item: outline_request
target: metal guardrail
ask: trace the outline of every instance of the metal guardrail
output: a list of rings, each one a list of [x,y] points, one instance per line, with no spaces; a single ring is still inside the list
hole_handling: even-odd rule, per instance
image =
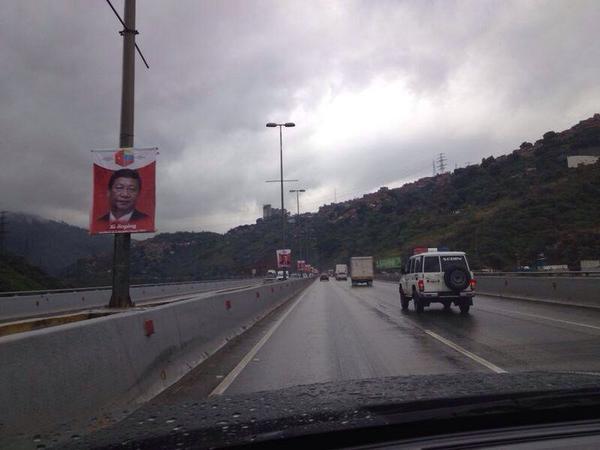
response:
[[[486,272],[476,271],[475,276],[505,277],[537,277],[541,278],[546,277],[600,277],[600,271],[533,271],[511,272]]]
[[[0,292],[0,297],[8,297],[32,295],[40,295],[60,293],[87,292],[91,291],[106,290],[112,289],[112,286],[108,285],[106,286],[86,287],[43,290],[21,291]],[[153,283],[130,285],[130,288],[139,288],[161,286],[186,285],[187,284],[197,284],[212,283],[222,281],[235,280],[254,279],[241,277],[239,278],[228,278],[204,280],[196,280],[176,282]],[[257,276],[255,279],[259,279]]]
[[[491,272],[473,271],[475,277],[533,277],[540,278],[561,277],[568,278],[591,277],[600,277],[600,271],[534,271],[512,272]],[[399,281],[400,273],[386,273],[384,274],[376,274],[374,278],[386,281]]]

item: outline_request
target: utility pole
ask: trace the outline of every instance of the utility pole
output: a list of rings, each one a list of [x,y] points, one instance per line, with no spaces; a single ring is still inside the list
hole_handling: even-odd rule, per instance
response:
[[[436,165],[435,158],[432,162],[432,173],[434,177],[436,174]]]
[[[119,148],[132,148],[134,144],[134,114],[135,84],[135,53],[136,49],[135,36],[137,34],[135,22],[136,10],[136,0],[125,0],[124,11],[124,28],[120,33],[123,37],[122,78],[122,91]],[[129,286],[131,233],[123,233],[114,235],[114,246],[112,280],[112,293],[108,307],[117,308],[124,308],[133,306],[130,295]]]

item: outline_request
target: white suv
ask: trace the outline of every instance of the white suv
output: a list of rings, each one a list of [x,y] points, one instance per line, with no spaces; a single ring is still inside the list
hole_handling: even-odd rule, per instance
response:
[[[473,303],[475,282],[473,274],[470,270],[466,256],[464,252],[435,251],[418,254],[409,258],[400,276],[399,290],[402,310],[407,310],[411,299],[414,303],[415,310],[419,313],[423,312],[424,307],[436,302],[443,304],[446,310],[450,310],[452,304],[457,305],[463,314],[468,314],[470,307]]]

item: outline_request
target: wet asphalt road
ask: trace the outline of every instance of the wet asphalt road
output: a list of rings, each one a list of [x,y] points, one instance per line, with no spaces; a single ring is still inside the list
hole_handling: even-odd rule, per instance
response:
[[[600,311],[560,305],[478,296],[468,316],[461,316],[455,307],[452,312],[444,312],[441,305],[433,305],[419,316],[412,307],[406,312],[401,311],[396,284],[376,281],[373,287],[351,287],[349,282],[331,280],[327,282],[316,281],[296,301],[292,301],[283,314],[287,314],[279,325],[224,391],[228,394],[254,392],[317,382],[403,375],[472,372],[510,372],[530,370],[571,371],[600,371]],[[274,319],[268,328],[272,329],[276,323]]]

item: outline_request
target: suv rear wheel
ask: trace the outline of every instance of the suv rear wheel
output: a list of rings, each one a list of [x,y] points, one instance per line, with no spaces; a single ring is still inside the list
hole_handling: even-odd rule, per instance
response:
[[[445,270],[444,275],[444,280],[447,287],[454,291],[458,291],[459,292],[467,288],[469,284],[469,274],[464,268],[455,266],[451,266]]]
[[[462,303],[464,304],[460,304],[459,307],[461,314],[465,315],[469,313],[470,307],[470,305],[468,304]]]

